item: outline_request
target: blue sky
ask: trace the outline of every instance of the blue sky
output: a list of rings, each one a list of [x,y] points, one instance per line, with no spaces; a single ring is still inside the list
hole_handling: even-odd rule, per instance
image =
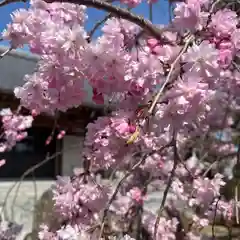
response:
[[[155,4],[153,6],[153,22],[157,24],[166,24],[168,21],[169,17],[168,12],[169,12],[168,7],[168,0],[160,0]],[[2,31],[11,20],[10,14],[14,11],[19,8],[28,8],[29,4],[30,3],[13,3],[6,6],[0,8],[0,29],[1,33]],[[88,11],[88,20],[86,26],[88,30],[92,28],[97,21],[103,19],[106,13],[105,12],[89,8]],[[147,4],[143,3],[138,7],[134,10],[134,12],[143,16],[148,17],[148,15],[149,9]],[[1,42],[1,44],[7,45],[7,43],[5,42]]]

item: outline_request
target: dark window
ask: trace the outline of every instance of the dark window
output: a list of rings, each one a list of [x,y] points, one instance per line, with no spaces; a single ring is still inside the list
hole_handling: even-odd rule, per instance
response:
[[[5,153],[0,153],[0,159],[6,159],[6,164],[0,168],[0,178],[5,179],[17,179],[21,177],[26,171],[35,165],[42,162],[48,156],[52,156],[59,152],[61,147],[61,142],[54,137],[52,141],[49,145],[45,145],[46,140],[51,133],[52,129],[42,128],[38,127],[34,127],[28,130],[28,137],[22,141],[17,143],[14,148],[10,151]],[[60,154],[57,156],[52,158],[41,166],[27,175],[24,179],[30,179],[34,178],[41,179],[53,179],[56,175],[60,174]]]

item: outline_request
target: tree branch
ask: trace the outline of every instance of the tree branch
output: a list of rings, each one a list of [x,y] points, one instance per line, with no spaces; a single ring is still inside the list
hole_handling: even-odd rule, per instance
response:
[[[13,50],[13,49],[11,46],[10,48],[6,50],[6,51],[1,54],[0,55],[0,59],[1,59]]]
[[[177,154],[177,150],[176,141],[173,146],[174,156],[174,162],[173,167],[171,171],[170,175],[168,179],[166,187],[163,194],[163,198],[161,202],[161,204],[159,208],[157,213],[157,217],[154,225],[153,240],[156,240],[157,238],[157,234],[158,226],[160,221],[161,215],[164,209],[168,194],[172,184],[174,176],[175,176],[175,172],[177,168],[179,161],[178,157],[180,156]]]
[[[3,214],[3,213],[5,210],[8,198],[15,187],[17,186],[17,190],[20,186],[25,177],[34,171],[48,162],[52,160],[58,156],[62,155],[65,152],[69,152],[78,147],[78,144],[75,144],[71,146],[65,151],[59,151],[50,156],[48,154],[44,160],[38,163],[37,163],[26,170],[21,176],[19,180],[15,181],[15,182],[8,190],[5,196],[2,205],[1,203],[2,208],[0,211],[0,215]],[[18,198],[17,197],[18,189],[15,194],[14,199]],[[14,205],[14,202],[13,203]]]
[[[103,211],[103,217],[102,215],[100,230],[99,238],[100,240],[103,234],[105,224],[105,220],[107,216],[107,214],[112,203],[115,199],[118,193],[120,188],[125,180],[141,165],[150,154],[153,154],[157,152],[160,153],[165,149],[171,146],[172,144],[172,142],[169,143],[163,146],[158,150],[154,150],[154,151],[148,153],[144,153],[142,157],[140,159],[131,169],[126,172],[124,176],[120,179],[113,193],[105,207]],[[88,230],[87,231],[94,229],[97,227],[99,227],[99,224]],[[133,155],[140,153],[138,152]]]
[[[2,7],[9,4],[17,2],[26,2],[26,0],[4,0],[0,2],[0,7]]]
[[[141,165],[149,154],[145,154],[132,168],[129,172],[128,170],[125,175],[121,178],[116,187],[114,191],[105,208],[103,212],[103,216],[102,218],[100,230],[99,239],[101,239],[104,229],[105,224],[105,220],[107,216],[108,211],[112,203],[115,199],[119,190],[123,183],[134,171],[137,168]]]
[[[101,10],[106,11],[117,17],[124,19],[136,24],[137,25],[143,29],[152,36],[159,40],[163,41],[164,40],[162,36],[161,35],[165,30],[166,32],[166,28],[162,28],[160,29],[148,20],[144,19],[144,18],[132,13],[128,10],[117,6],[114,6],[110,3],[99,0],[48,0],[44,0],[48,3],[57,2],[64,2],[82,5],[95,8]]]
[[[192,36],[191,36],[186,40],[185,44],[179,54],[175,60],[172,64],[169,72],[167,77],[165,81],[162,85],[157,94],[153,100],[152,104],[149,109],[148,112],[149,115],[152,115],[156,105],[157,105],[158,102],[167,85],[170,81],[172,74],[176,66],[187,49],[190,43],[193,41],[194,37]]]
[[[106,16],[105,17],[105,18],[97,22],[93,28],[88,34],[88,38],[89,42],[91,41],[94,34],[97,29],[110,18],[111,18],[112,14],[111,13]]]

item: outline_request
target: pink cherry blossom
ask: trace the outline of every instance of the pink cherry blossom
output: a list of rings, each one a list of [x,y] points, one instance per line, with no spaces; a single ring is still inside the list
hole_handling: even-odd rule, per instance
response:
[[[9,109],[5,109],[1,110],[0,115],[2,116],[2,120],[4,132],[2,139],[5,141],[1,142],[0,147],[1,152],[8,151],[12,149],[16,143],[24,139],[27,135],[26,129],[31,127],[32,125],[33,117],[31,116],[23,116],[19,114],[15,114]]]
[[[179,3],[176,4],[176,8],[174,10],[175,17],[173,21],[177,28],[181,30],[188,30],[193,31],[197,29],[201,30],[206,24],[207,23],[208,15],[206,12],[201,11],[201,3],[198,1],[193,2],[191,1],[186,2],[188,3],[183,2]]]
[[[182,57],[183,61],[187,63],[184,65],[185,71],[190,71],[194,73],[198,74],[202,77],[206,78],[215,76],[218,74],[218,70],[217,70],[219,66],[218,63],[218,52],[214,47],[213,45],[206,41],[204,41],[199,45],[195,44],[184,53]]]
[[[66,112],[70,109],[81,106],[88,99],[104,108],[104,115],[94,118],[87,126],[83,149],[79,153],[79,159],[83,159],[83,169],[74,172],[72,177],[59,177],[53,188],[54,212],[61,224],[58,228],[42,224],[39,234],[39,240],[93,240],[103,238],[111,240],[134,240],[135,234],[132,226],[140,226],[138,234],[152,238],[156,236],[156,240],[178,240],[179,236],[187,240],[199,240],[203,238],[200,230],[213,222],[214,216],[234,223],[239,203],[236,199],[227,199],[221,191],[229,179],[237,178],[238,172],[237,160],[240,94],[239,52],[240,48],[239,35],[238,13],[230,4],[226,6],[209,0],[199,0],[171,1],[174,11],[172,22],[168,26],[156,25],[124,10],[115,9],[114,14],[101,24],[98,37],[92,36],[86,26],[88,6],[104,9],[111,12],[119,3],[127,6],[131,10],[144,2],[137,0],[122,0],[105,3],[89,0],[85,6],[78,4],[38,0],[31,0],[29,9],[20,9],[12,13],[11,20],[2,34],[3,40],[8,40],[12,49],[28,45],[30,52],[40,55],[35,71],[24,76],[24,84],[15,87],[14,94],[21,101],[18,110],[3,109],[1,113],[2,125],[0,152],[11,150],[17,142],[26,138],[28,129],[39,115],[44,114],[55,116],[56,112]],[[181,215],[189,213],[190,225],[188,231],[181,226]],[[161,204],[164,190],[168,194],[156,226],[158,210]],[[64,129],[56,129],[57,139],[63,139],[67,133]],[[12,228],[0,225],[0,238]],[[49,145],[53,140],[52,133],[46,140],[45,144]],[[21,115],[23,108],[29,109],[30,115]],[[93,91],[86,90],[86,85],[91,87]],[[146,1],[147,5],[158,1]],[[109,175],[108,180],[100,175]],[[15,232],[11,239],[16,240]],[[6,163],[1,159],[0,165]]]
[[[227,35],[231,35],[236,28],[237,22],[238,24],[237,16],[236,12],[232,11],[228,9],[222,9],[224,10],[220,10],[212,17],[210,26],[211,26],[216,34],[221,36],[221,35],[225,36]]]

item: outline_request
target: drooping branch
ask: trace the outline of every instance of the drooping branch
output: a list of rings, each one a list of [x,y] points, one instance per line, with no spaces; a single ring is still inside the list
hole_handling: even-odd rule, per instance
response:
[[[163,197],[159,208],[157,212],[157,217],[154,225],[153,240],[156,240],[157,238],[157,234],[158,226],[160,221],[161,215],[164,209],[166,201],[167,201],[167,197],[171,187],[175,174],[179,161],[179,156],[177,152],[178,151],[177,148],[176,144],[175,139],[171,141],[173,141],[173,145],[174,159],[173,167],[171,171],[170,175],[168,179],[166,187],[163,193]]]
[[[161,28],[161,29],[157,27],[152,23],[148,20],[131,12],[128,10],[117,6],[113,6],[113,5],[107,2],[99,0],[46,0],[44,1],[48,3],[59,2],[73,3],[74,4],[83,5],[101,10],[106,11],[117,17],[127,20],[133,23],[134,23],[140,27],[150,35],[155,38],[162,41],[166,40],[162,35],[162,33],[168,29],[168,27],[164,28]],[[3,6],[16,2],[27,2],[27,0],[2,0],[4,1],[0,2],[0,7]]]
[[[89,42],[90,42],[96,30],[104,23],[110,18],[111,18],[111,15],[113,14],[107,14],[109,15],[105,16],[105,18],[97,22],[93,28],[88,34],[88,38]]]
[[[84,5],[88,7],[92,7],[101,10],[106,11],[117,17],[124,19],[136,24],[144,30],[150,35],[161,41],[166,41],[161,34],[169,28],[161,28],[161,29],[157,27],[152,23],[148,20],[133,13],[126,9],[116,6],[114,6],[110,3],[99,0],[44,0],[49,3],[56,2],[64,2],[82,5]]]
[[[171,77],[176,65],[177,65],[181,58],[183,54],[184,54],[188,47],[191,42],[192,42],[194,38],[195,37],[191,35],[186,41],[185,44],[179,54],[176,58],[174,62],[172,64],[169,72],[167,77],[165,81],[162,85],[158,92],[154,98],[152,103],[148,111],[149,115],[152,115],[153,111],[164,91],[167,85],[171,79]]]

